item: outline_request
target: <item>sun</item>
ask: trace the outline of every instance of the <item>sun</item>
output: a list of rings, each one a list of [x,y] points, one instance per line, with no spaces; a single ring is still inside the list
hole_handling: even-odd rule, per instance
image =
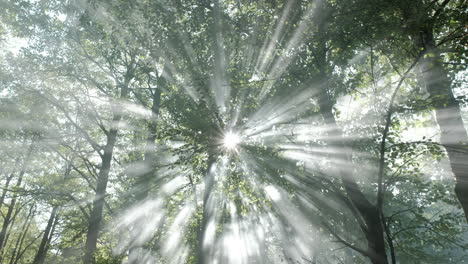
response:
[[[241,141],[241,136],[240,138],[239,134],[232,132],[227,132],[224,136],[223,141],[223,145],[226,149],[230,150],[234,150],[238,145]]]

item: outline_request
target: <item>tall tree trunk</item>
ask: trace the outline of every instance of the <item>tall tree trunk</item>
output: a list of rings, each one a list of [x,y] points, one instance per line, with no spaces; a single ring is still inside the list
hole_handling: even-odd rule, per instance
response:
[[[94,263],[94,253],[96,249],[99,230],[102,219],[103,210],[105,202],[105,198],[114,149],[117,139],[118,129],[122,116],[116,104],[118,102],[112,102],[112,107],[111,107],[113,114],[112,123],[112,127],[109,131],[105,133],[107,137],[106,145],[104,147],[104,151],[101,157],[101,167],[97,179],[97,184],[91,212],[89,220],[86,240],[85,245],[85,253],[83,257],[83,263],[86,264]],[[120,99],[124,99],[127,97],[129,90],[129,85],[130,81],[133,77],[133,58],[132,61],[127,67],[127,71],[124,82],[121,84],[120,91]]]
[[[3,246],[6,244],[6,240],[7,230],[12,220],[11,218],[12,218],[13,213],[17,200],[18,196],[18,192],[14,192],[11,201],[4,219],[2,228],[0,232],[0,253],[3,248]],[[18,176],[18,179],[15,186],[16,189],[20,188],[22,183],[25,172],[33,149],[34,139],[33,140],[30,145],[27,153],[25,158],[23,162],[22,168]],[[0,256],[0,264],[2,261],[2,256]]]
[[[8,244],[9,239],[12,233],[12,227],[14,227],[15,223],[16,219],[17,221],[17,216],[23,207],[24,206],[19,206],[21,207],[17,207],[17,208],[10,218],[9,225],[8,230],[7,228],[5,239],[4,237],[3,247],[1,251],[0,252],[0,260],[3,260],[4,254],[5,253],[9,251],[12,246],[11,244]]]
[[[212,219],[213,205],[209,203],[211,198],[212,192],[215,182],[213,168],[216,161],[216,156],[212,152],[208,154],[207,168],[205,173],[204,182],[203,208],[202,217],[197,236],[198,249],[198,264],[205,264],[209,263],[210,258],[211,254],[210,255],[211,250],[209,245],[205,245],[206,243],[207,228],[210,221]]]
[[[436,119],[441,131],[440,139],[447,152],[451,167],[456,180],[455,193],[464,211],[468,223],[468,136],[461,117],[460,108],[459,104],[455,98],[451,86],[451,82],[446,71],[442,65],[442,59],[435,43],[432,29],[426,28],[420,31],[418,36],[414,36],[415,45],[418,49],[422,49],[426,52],[421,61],[421,66],[423,78],[427,90],[431,96],[436,115]]]
[[[321,89],[318,100],[320,110],[325,122],[330,128],[330,135],[333,140],[332,144],[339,152],[335,154],[332,158],[340,161],[336,168],[336,172],[340,177],[348,198],[354,208],[350,208],[351,210],[356,209],[365,224],[360,226],[367,240],[367,250],[361,252],[375,264],[387,264],[388,260],[385,245],[384,229],[382,225],[381,213],[378,207],[369,201],[361,190],[351,170],[347,168],[342,167],[341,162],[352,163],[351,151],[346,145],[343,139],[344,138],[342,129],[337,125],[336,120],[332,112],[334,102],[329,85],[328,78],[330,72],[327,68],[328,63],[327,56],[328,49],[326,45],[326,38],[318,40],[319,46],[316,52],[316,66],[319,70],[319,85]],[[329,18],[330,12],[329,7],[324,2],[320,2],[317,7],[317,12],[320,13],[318,24],[319,36],[326,36],[326,32],[325,23]]]
[[[56,216],[58,208],[58,206],[54,206],[50,215],[46,228],[45,228],[41,242],[35,257],[33,261],[33,264],[40,264],[44,263],[44,258],[45,260],[47,246],[49,242],[49,238],[51,237],[52,227],[55,221]]]
[[[3,205],[5,200],[6,194],[8,190],[9,185],[15,174],[15,169],[18,165],[20,161],[20,158],[18,157],[15,162],[15,166],[14,166],[13,170],[9,176],[7,176],[4,186],[4,190],[3,188],[2,194],[0,198],[0,209],[1,209]]]
[[[385,245],[384,230],[382,224],[381,215],[378,209],[374,204],[370,203],[362,192],[354,177],[354,176],[350,170],[342,167],[338,167],[337,171],[341,178],[345,190],[349,199],[358,211],[365,223],[365,227],[362,228],[367,240],[367,255],[373,264],[386,264],[388,263]],[[335,141],[337,139],[336,145],[340,151],[332,158],[352,164],[352,161],[349,152],[341,140],[338,139],[343,138],[343,133],[336,123],[327,99],[322,96],[320,104],[322,113],[326,123],[331,127],[330,132]]]
[[[154,178],[155,169],[154,165],[155,161],[155,143],[157,136],[157,125],[160,109],[161,94],[167,83],[166,76],[168,73],[168,64],[166,63],[161,74],[157,80],[157,87],[152,93],[152,97],[151,116],[148,122],[148,134],[146,139],[146,143],[143,163],[144,161],[146,171],[136,179],[136,201],[140,202],[148,197],[151,186],[150,183],[153,176]],[[138,250],[139,246],[134,245],[129,248],[128,256],[134,256],[137,254],[135,258],[131,258],[138,262]]]
[[[30,219],[34,216],[35,212],[35,207],[36,206],[32,205],[26,218],[22,228],[22,231],[17,240],[11,256],[9,264],[12,264],[17,263],[20,256],[20,254],[24,240],[28,232],[31,223]]]
[[[148,123],[148,134],[146,140],[146,144],[144,156],[144,163],[147,167],[148,171],[142,175],[137,179],[137,196],[136,194],[137,201],[141,201],[145,199],[148,195],[149,191],[148,183],[153,175],[154,171],[154,167],[153,166],[155,158],[154,156],[155,148],[154,146],[156,138],[157,130],[157,123],[159,115],[160,108],[161,92],[165,88],[167,83],[166,76],[168,73],[167,63],[163,69],[163,71],[158,78],[157,82],[157,86],[152,95],[151,117]]]
[[[46,252],[48,251],[51,245],[52,240],[55,230],[56,227],[58,223],[59,219],[59,214],[57,213],[53,222],[51,230],[49,234],[48,243],[46,244],[45,251]]]
[[[432,104],[435,109],[436,119],[441,132],[440,139],[441,143],[446,150],[453,174],[456,180],[455,193],[461,205],[465,215],[466,220],[468,223],[468,137],[461,116],[459,103],[454,97],[451,87],[451,81],[445,69],[442,64],[443,61],[441,57],[433,35],[434,24],[443,9],[450,1],[444,1],[438,12],[430,17],[421,6],[415,5],[404,5],[400,8],[408,30],[407,34],[412,38],[415,50],[424,51],[424,55],[420,62],[420,66],[422,74],[421,80],[423,81],[427,91],[431,96]],[[419,17],[416,21],[415,17]]]
[[[99,230],[102,217],[103,210],[108,180],[114,148],[116,142],[118,130],[116,129],[111,129],[107,138],[107,141],[102,158],[102,162],[101,167],[97,180],[97,185],[94,199],[89,221],[86,241],[85,246],[85,253],[83,261],[86,264],[94,263],[94,259],[93,255],[96,249]]]

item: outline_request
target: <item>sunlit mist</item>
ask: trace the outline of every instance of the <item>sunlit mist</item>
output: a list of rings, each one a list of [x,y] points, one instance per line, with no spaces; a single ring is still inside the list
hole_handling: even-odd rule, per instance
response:
[[[0,223],[0,263],[19,264],[67,263],[178,264],[426,263],[462,263],[467,246],[462,207],[457,199],[464,187],[456,182],[463,177],[468,179],[466,120],[468,88],[456,70],[465,63],[464,57],[456,58],[463,45],[449,45],[464,38],[458,1],[394,1],[373,6],[359,0],[224,1],[220,0],[172,1],[95,1],[91,0],[49,1],[24,0],[1,3],[6,15],[0,15],[0,69]],[[413,2],[424,2],[424,8],[411,6]],[[460,91],[451,95],[451,82]]]
[[[241,139],[240,135],[234,132],[228,132],[224,135],[223,140],[223,145],[226,149],[231,150],[235,149],[241,141]]]

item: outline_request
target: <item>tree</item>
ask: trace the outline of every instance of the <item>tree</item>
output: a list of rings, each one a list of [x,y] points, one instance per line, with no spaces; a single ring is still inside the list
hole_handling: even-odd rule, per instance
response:
[[[2,2],[0,67],[0,182],[1,258],[8,263],[232,263],[336,263],[461,262],[466,256],[466,229],[462,223],[463,216],[450,189],[455,182],[448,175],[445,164],[449,160],[460,190],[465,164],[463,150],[465,102],[461,73],[466,55],[464,43],[464,3],[457,1],[348,1],[333,0],[189,1],[23,1]],[[443,135],[438,143],[433,126],[438,124]],[[457,136],[451,136],[448,127],[456,127]],[[443,159],[445,148],[450,160]]]

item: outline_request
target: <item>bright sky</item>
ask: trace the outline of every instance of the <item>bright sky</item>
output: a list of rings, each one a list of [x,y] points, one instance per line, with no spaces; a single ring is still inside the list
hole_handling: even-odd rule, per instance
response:
[[[1,50],[2,53],[6,52],[10,52],[14,54],[15,56],[19,51],[20,49],[27,46],[28,44],[28,39],[24,38],[20,38],[11,36],[10,34],[6,34],[5,38],[7,39],[2,43],[1,44],[2,47]]]

